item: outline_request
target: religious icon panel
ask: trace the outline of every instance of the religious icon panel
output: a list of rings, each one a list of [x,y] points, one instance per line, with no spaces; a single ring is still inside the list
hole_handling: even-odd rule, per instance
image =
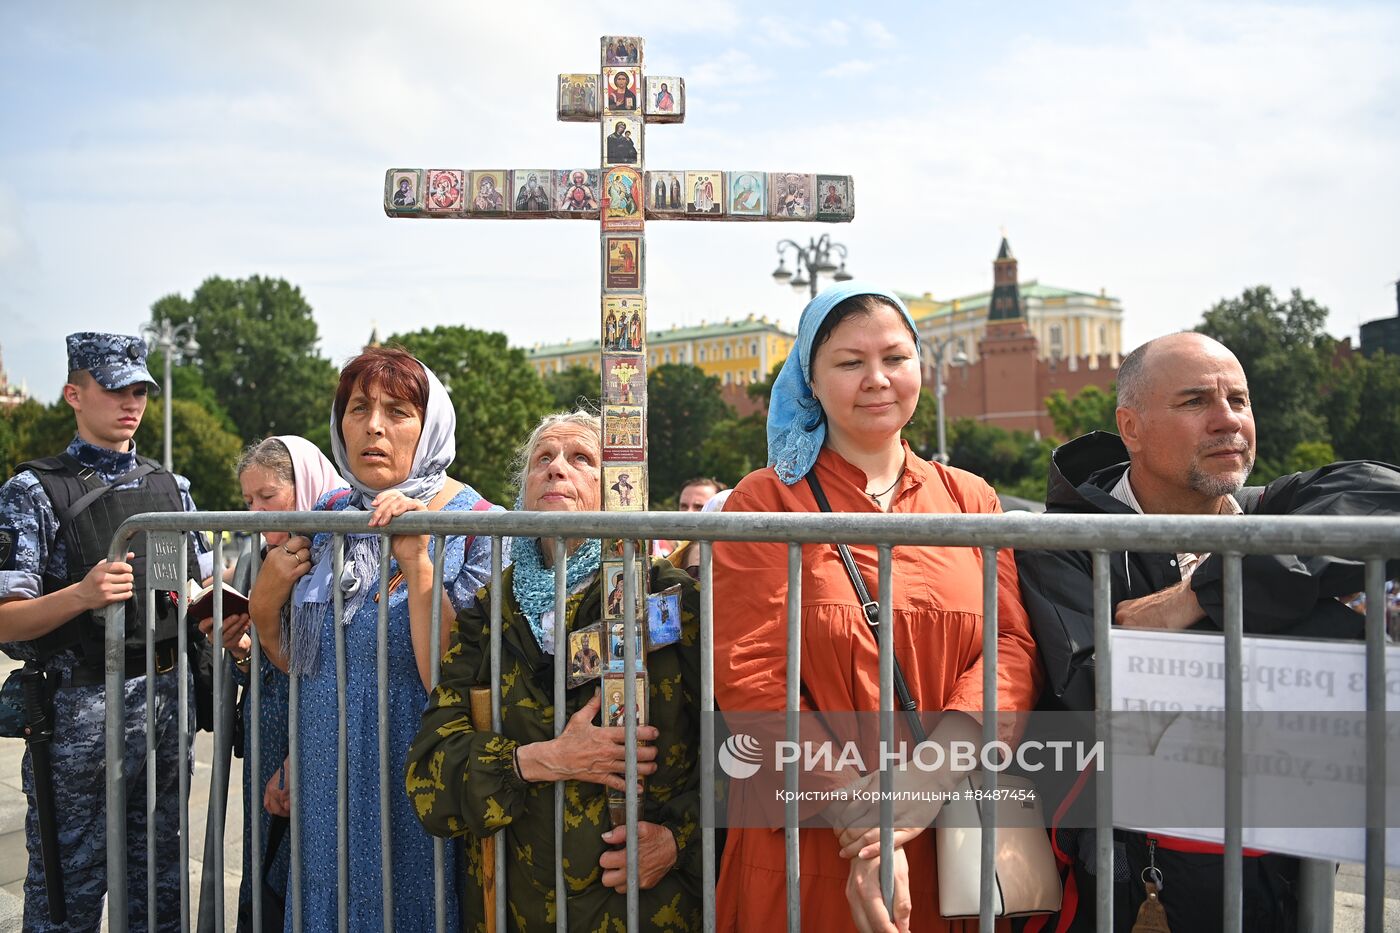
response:
[[[550,215],[554,209],[552,182],[552,169],[516,169],[511,172],[510,197],[509,209],[512,213]]]
[[[770,216],[777,219],[811,219],[813,215],[815,175],[785,172],[770,173],[768,192]]]
[[[603,725],[610,727],[626,727],[625,699],[627,674],[625,670],[605,672],[602,676],[601,687]],[[648,677],[644,670],[637,670],[630,675],[634,678],[634,703],[636,723],[639,727],[646,724],[646,713],[648,698]]]
[[[766,174],[758,171],[736,171],[727,173],[728,214],[735,217],[763,217],[766,213]]]
[[[644,221],[643,202],[644,193],[641,173],[629,166],[618,166],[606,170],[603,184],[602,227],[605,231],[622,230],[642,230]]]
[[[686,185],[686,206],[685,211],[686,215],[719,216],[724,213],[724,173],[720,171],[689,171],[685,173]]]
[[[556,175],[554,189],[557,200],[557,211],[561,216],[587,218],[598,216],[599,207],[598,182],[598,169],[579,169],[560,170]]]
[[[640,291],[642,287],[642,238],[637,235],[605,235],[604,239],[606,259],[603,284],[606,291]],[[641,350],[639,346],[629,349]]]
[[[853,215],[853,201],[851,193],[851,180],[850,176],[818,175],[816,187],[816,215],[819,220],[849,220]]]
[[[606,113],[614,113],[637,114],[641,109],[641,101],[642,89],[640,69],[636,67],[605,67],[603,71],[604,93],[604,109]]]
[[[644,511],[647,497],[646,478],[646,463],[604,464],[603,471],[604,475],[605,511]]]
[[[647,193],[647,211],[655,213],[684,213],[686,201],[684,173],[667,171],[648,171],[646,175]]]
[[[636,405],[645,405],[646,396],[645,363],[640,353],[612,353],[604,352],[603,359],[602,400],[603,404]],[[616,343],[615,334],[609,331],[609,326],[605,318],[603,342],[605,346],[610,342]],[[618,326],[615,320],[611,328],[614,332]]]
[[[604,647],[602,643],[602,623],[595,623],[580,629],[576,629],[568,634],[568,686],[573,687],[601,676],[604,656]]]
[[[505,170],[475,170],[470,173],[470,197],[469,210],[474,213],[503,213],[506,209],[506,200],[504,192],[508,190],[509,182],[509,173]]]
[[[560,74],[558,94],[558,119],[567,122],[595,122],[600,114],[598,84],[598,74]]]
[[[644,412],[640,405],[605,405],[603,407],[603,458],[609,461],[644,461],[646,452],[643,438]]]
[[[422,210],[422,173],[416,169],[390,169],[386,174],[384,204],[386,214],[411,214]]]
[[[620,630],[616,644],[609,644],[610,626],[605,622],[622,619],[625,602],[623,583],[625,561],[603,559],[600,565],[600,574],[604,584],[604,594],[602,617],[605,621],[604,629],[605,667],[609,666],[614,650],[618,650],[616,670],[622,670],[620,649],[623,643]],[[637,593],[636,612],[639,650],[644,647],[645,633],[644,611],[646,606],[645,579],[642,572],[646,563],[640,558],[632,563]],[[644,660],[644,656],[639,653],[639,660]]]
[[[678,123],[683,121],[685,108],[685,86],[683,78],[670,76],[649,76],[645,78],[646,91],[645,95],[644,112],[649,123]]]
[[[603,315],[603,349],[605,353],[623,353],[638,354],[639,361],[645,339],[645,300],[642,296],[628,297],[604,296],[602,303]],[[642,376],[644,385],[645,374],[643,370]]]
[[[615,116],[608,115],[603,121],[604,134],[602,148],[602,158],[604,166],[619,165],[628,165],[636,167],[642,165],[642,123],[637,117]]]
[[[430,169],[427,173],[427,186],[425,208],[429,213],[440,214],[465,211],[466,173],[462,170],[452,169]]]
[[[642,56],[644,44],[643,39],[639,37],[604,36],[602,40],[602,62],[606,65],[635,65],[639,66],[643,64]]]

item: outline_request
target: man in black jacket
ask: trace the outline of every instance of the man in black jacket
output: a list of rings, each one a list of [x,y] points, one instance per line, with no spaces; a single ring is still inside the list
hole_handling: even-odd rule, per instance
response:
[[[1202,334],[1180,333],[1150,341],[1123,359],[1118,378],[1118,435],[1095,431],[1059,447],[1051,459],[1047,512],[1094,514],[1394,514],[1400,511],[1400,468],[1378,462],[1344,462],[1279,479],[1265,487],[1243,488],[1255,455],[1255,430],[1246,376],[1230,350]],[[1056,709],[1094,709],[1092,572],[1089,552],[1017,550],[1022,592],[1048,677],[1044,706]],[[1356,560],[1288,555],[1251,555],[1242,561],[1244,624],[1246,633],[1335,638],[1361,638],[1365,618],[1338,600],[1364,588],[1364,566]],[[1222,561],[1208,554],[1123,552],[1110,559],[1114,623],[1124,627],[1221,630],[1223,615]],[[1162,897],[1172,930],[1217,930],[1223,913],[1220,847],[1120,831],[1116,851],[1115,929],[1128,929],[1146,893],[1139,879],[1150,858],[1165,876]],[[1256,853],[1245,858],[1245,930],[1292,930],[1296,925],[1295,860]],[[1074,929],[1092,929],[1092,897],[1082,898]],[[1092,859],[1092,833],[1080,833],[1078,852]],[[1077,863],[1081,892],[1093,891],[1093,878]]]

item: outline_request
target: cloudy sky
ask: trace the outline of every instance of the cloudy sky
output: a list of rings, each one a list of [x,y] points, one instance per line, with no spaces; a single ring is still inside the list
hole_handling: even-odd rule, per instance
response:
[[[207,277],[281,276],[300,286],[315,310],[327,355],[339,362],[358,349],[374,322],[385,332],[452,323],[505,331],[517,345],[597,335],[597,229],[588,223],[388,220],[380,209],[384,169],[395,166],[484,168],[597,164],[597,129],[555,121],[555,74],[596,69],[600,34],[646,36],[647,72],[687,78],[687,122],[646,133],[649,168],[797,170],[855,175],[858,219],[830,231],[849,248],[852,273],[904,291],[950,297],[987,288],[1001,229],[1007,230],[1026,279],[1118,295],[1125,309],[1127,345],[1193,324],[1211,303],[1253,284],[1300,288],[1331,308],[1330,331],[1355,336],[1359,322],[1395,313],[1393,281],[1400,276],[1400,7],[1390,2],[930,2],[899,4],[769,3],[566,4],[340,0],[84,3],[11,1],[0,5],[0,347],[10,377],[49,401],[63,380],[62,335],[81,328],[136,332],[160,296],[191,291]],[[648,228],[648,293],[653,328],[756,313],[794,325],[803,301],[770,279],[778,238],[820,236],[819,225],[655,223]]]

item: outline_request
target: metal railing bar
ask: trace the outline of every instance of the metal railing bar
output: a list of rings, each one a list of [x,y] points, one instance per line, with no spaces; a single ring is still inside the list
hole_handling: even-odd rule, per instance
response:
[[[110,929],[119,933],[127,933],[127,892],[124,880],[127,876],[126,841],[126,790],[124,781],[112,779],[113,768],[121,768],[125,747],[124,710],[124,655],[125,609],[122,603],[113,603],[101,611],[105,626],[104,650],[105,684],[104,688],[105,720],[106,806],[107,873],[109,879],[122,879],[122,883],[109,884],[108,903]],[[108,560],[115,561],[125,554],[128,540],[134,532],[130,530],[118,530],[108,554]]]
[[[222,753],[230,737],[226,735],[223,719],[224,680],[227,676],[223,638],[224,614],[223,585],[223,531],[215,530],[213,538],[213,571],[212,575],[213,615],[211,635],[213,702],[212,706],[214,751],[211,784],[208,806],[219,810],[213,822],[214,844],[214,929],[220,933],[224,930],[224,839],[229,759]]]
[[[635,673],[640,659],[636,656],[638,581],[636,569],[641,564],[634,540],[626,539],[623,548],[624,585],[623,630],[623,664],[626,674],[624,678],[625,775],[626,875],[626,928],[629,933],[639,930],[639,913],[637,815],[639,810],[637,749],[638,699]]]
[[[337,731],[336,812],[337,854],[337,928],[343,933],[348,930],[348,899],[349,883],[348,860],[348,735],[347,714],[343,576],[345,535],[335,534],[332,543],[332,570],[334,659],[336,676]]]
[[[800,543],[792,542],[788,544],[787,617],[786,643],[788,664],[786,674],[785,739],[794,743],[798,741],[801,673],[801,600],[802,552]],[[799,815],[796,797],[798,778],[796,763],[789,760],[784,766],[784,786],[789,795],[784,805],[785,885],[788,914],[787,925],[788,933],[801,933]]]
[[[894,747],[895,717],[894,663],[892,609],[892,548],[883,544],[878,547],[877,587],[875,597],[878,602],[877,622],[879,629],[877,641],[878,649],[879,729],[881,748],[888,750]],[[890,766],[884,764],[880,770],[879,844],[880,852],[879,878],[884,905],[889,916],[894,916],[893,800],[894,772]]]
[[[701,541],[700,546],[700,665],[701,687],[701,779],[700,784],[702,815],[702,933],[714,933],[716,922],[714,901],[716,882],[715,849],[715,798],[716,792],[714,714],[715,710],[714,687],[714,670],[713,545],[707,541]]]
[[[1363,885],[1364,897],[1364,926],[1367,933],[1381,933],[1384,927],[1387,813],[1386,808],[1387,779],[1386,744],[1386,673],[1385,668],[1386,622],[1385,561],[1380,556],[1367,560],[1365,579],[1366,603],[1366,701],[1367,710],[1365,870]]]
[[[492,732],[502,734],[501,684],[502,635],[503,539],[494,535],[491,539],[491,565],[489,655],[491,678],[490,687]],[[495,931],[506,931],[506,910],[507,888],[505,848],[506,842],[505,831],[504,827],[494,834],[495,884]],[[483,874],[488,868],[483,864]]]
[[[288,676],[288,769],[287,778],[290,806],[289,838],[290,844],[289,883],[292,912],[291,925],[294,933],[301,933],[303,927],[302,850],[301,830],[299,708],[300,676]],[[283,655],[290,666],[292,645],[285,642],[282,646]]]
[[[1225,722],[1224,853],[1223,876],[1224,880],[1222,928],[1226,933],[1240,933],[1243,916],[1242,882],[1243,878],[1242,844],[1243,788],[1243,627],[1241,573],[1241,555],[1227,552],[1223,556],[1224,614]]]
[[[147,611],[145,639],[146,705],[146,798],[145,802],[146,824],[146,850],[148,930],[152,933],[156,930],[157,877],[156,872],[156,747],[155,736],[156,714],[156,685],[155,642],[156,617],[155,590],[148,585],[145,596]]]
[[[442,602],[446,541],[445,536],[439,535],[432,539],[432,557],[433,563],[432,586],[433,597],[430,614],[430,694],[438,686],[440,675],[442,632]],[[441,836],[433,836],[434,905],[435,933],[444,933],[446,922],[445,855],[445,842]]]
[[[503,512],[412,512],[393,519],[392,534],[465,534],[531,537],[672,538],[768,542],[927,545],[980,547],[994,539],[1001,548],[1173,552],[1181,549],[1248,554],[1317,553],[1365,559],[1376,554],[1400,554],[1400,523],[1381,517],[1268,516],[1267,521],[1222,520],[1220,516],[1032,514],[1028,513],[899,515],[851,513]],[[370,532],[365,512],[348,511],[333,513],[147,513],[127,519],[119,531],[180,531],[217,526],[250,531],[276,531],[291,524],[339,534]]]
[[[567,708],[565,666],[567,650],[567,635],[565,613],[567,590],[567,569],[568,557],[565,538],[556,536],[553,540],[553,566],[555,577],[553,695],[555,736],[561,735],[567,720]],[[567,891],[563,867],[565,782],[561,780],[554,783],[555,847],[555,886],[556,930],[560,933],[567,933]]]
[[[262,654],[257,628],[250,624],[251,642],[249,665],[249,702],[251,706],[248,755],[250,780],[253,786],[246,791],[249,813],[244,814],[249,827],[252,857],[246,861],[251,866],[260,865],[263,857],[262,830],[261,782]],[[251,917],[253,933],[263,933],[264,924],[262,897],[250,898]],[[261,551],[258,537],[254,536],[252,543],[250,558],[251,566],[251,579],[255,582],[261,570]]]
[[[379,582],[377,612],[375,661],[376,665],[376,697],[378,716],[379,808],[381,874],[381,902],[382,930],[392,931],[394,927],[392,852],[392,830],[390,816],[391,781],[389,761],[390,747],[389,741],[388,636],[389,609],[392,597],[390,576],[391,540],[387,534],[379,537]],[[347,894],[342,891],[341,898],[346,898]]]
[[[982,651],[983,673],[983,745],[990,746],[998,737],[998,684],[997,679],[999,623],[998,552],[997,547],[983,547],[981,551],[983,579],[983,640]],[[994,933],[995,913],[994,904],[996,863],[995,859],[997,806],[994,800],[998,774],[995,768],[983,768],[982,773],[982,788],[991,795],[981,811],[982,819],[980,862],[979,927],[981,933]]]
[[[1096,925],[1098,933],[1112,933],[1113,913],[1114,840],[1112,828],[1112,788],[1108,767],[1111,763],[1111,732],[1108,717],[1099,714],[1095,718],[1096,739],[1104,750],[1106,767],[1096,775],[1096,846],[1095,877]],[[1104,660],[1095,666],[1096,708],[1101,711],[1112,710],[1112,677],[1109,663],[1111,638],[1111,580],[1109,570],[1109,554],[1101,549],[1092,552],[1094,632],[1095,656]],[[1114,520],[1127,520],[1124,516],[1115,516]]]
[[[191,674],[189,666],[187,624],[188,594],[184,583],[189,577],[189,547],[183,543],[178,550],[177,575],[181,583],[177,591],[177,660],[178,682],[177,724],[178,742],[180,865],[179,873],[180,889],[180,922],[182,930],[189,930],[191,891],[188,871],[190,826],[189,811],[191,737],[189,733],[189,712],[193,699],[189,690]],[[147,831],[153,831],[153,825],[148,824]],[[125,704],[119,703],[119,709]]]

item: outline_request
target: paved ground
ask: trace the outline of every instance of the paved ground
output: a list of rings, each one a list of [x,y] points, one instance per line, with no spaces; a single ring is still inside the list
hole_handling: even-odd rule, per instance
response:
[[[20,760],[25,746],[20,739],[0,739],[0,931],[17,931],[21,928],[23,885],[27,857],[23,837],[25,802],[20,783]],[[195,744],[196,756],[190,805],[192,902],[197,904],[206,829],[208,791],[212,772],[210,761],[212,738],[208,733],[198,733]],[[240,761],[235,760],[230,778],[229,809],[225,833],[225,916],[228,929],[233,930],[242,861],[242,802]],[[1334,933],[1359,933],[1363,929],[1362,870],[1359,865],[1342,865],[1337,877]],[[1392,871],[1387,876],[1385,930],[1400,930],[1400,872]],[[16,665],[0,657],[0,679]]]

